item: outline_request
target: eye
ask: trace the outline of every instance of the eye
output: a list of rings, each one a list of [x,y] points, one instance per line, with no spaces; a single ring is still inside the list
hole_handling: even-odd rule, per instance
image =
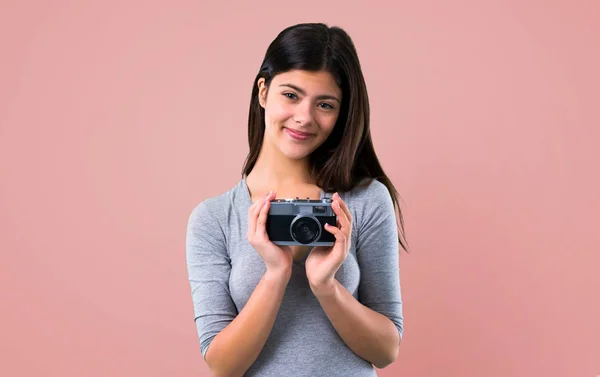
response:
[[[326,106],[323,108],[330,110],[334,108],[331,104],[327,103],[322,103],[319,105]]]
[[[290,99],[294,100],[298,98],[297,97],[294,93],[286,92],[287,93],[283,93],[283,95]]]

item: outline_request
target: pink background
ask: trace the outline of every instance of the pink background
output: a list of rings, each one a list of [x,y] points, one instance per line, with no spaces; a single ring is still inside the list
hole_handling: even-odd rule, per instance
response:
[[[346,28],[357,45],[370,93],[374,142],[384,167],[400,190],[412,254],[401,254],[406,333],[398,362],[378,372],[380,376],[528,376],[593,377],[600,373],[600,231],[599,125],[600,7],[598,1],[413,1],[393,5],[340,2],[238,2],[162,1],[2,1],[0,7],[0,235],[1,265],[0,376],[210,376],[201,356],[195,328],[185,262],[184,240],[187,217],[197,202],[230,188],[238,179],[246,151],[246,121],[251,85],[267,45],[285,25],[318,20]]]

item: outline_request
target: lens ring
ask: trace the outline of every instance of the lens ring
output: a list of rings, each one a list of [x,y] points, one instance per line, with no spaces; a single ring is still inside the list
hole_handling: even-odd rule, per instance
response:
[[[301,244],[309,244],[314,242],[320,238],[321,234],[321,224],[315,216],[308,214],[300,214],[296,216],[290,225],[290,234],[293,240]]]

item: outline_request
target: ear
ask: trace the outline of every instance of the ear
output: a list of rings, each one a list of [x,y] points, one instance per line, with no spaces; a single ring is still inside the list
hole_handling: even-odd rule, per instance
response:
[[[260,106],[264,108],[266,105],[267,88],[265,82],[265,78],[260,78],[257,83],[258,89],[258,99]]]

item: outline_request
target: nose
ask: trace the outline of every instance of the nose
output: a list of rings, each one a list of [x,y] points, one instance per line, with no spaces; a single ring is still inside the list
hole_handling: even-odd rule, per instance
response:
[[[293,120],[298,124],[302,126],[306,126],[311,124],[313,120],[312,108],[310,102],[311,101],[303,101],[296,106],[295,111],[293,116]]]

